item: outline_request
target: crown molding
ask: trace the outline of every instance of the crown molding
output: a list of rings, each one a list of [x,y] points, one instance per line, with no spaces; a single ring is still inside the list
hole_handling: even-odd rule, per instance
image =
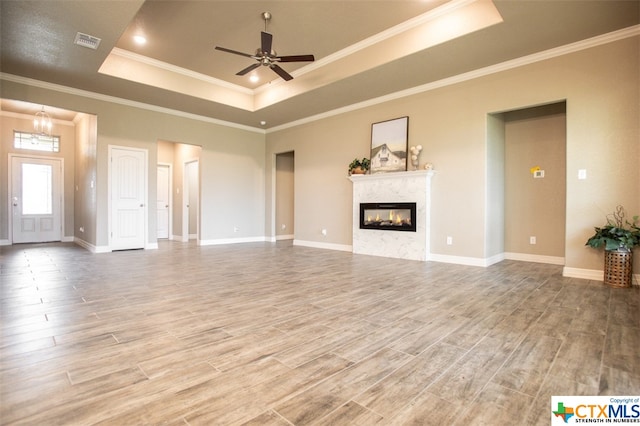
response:
[[[254,95],[254,90],[235,84],[187,69],[132,52],[116,47],[112,49],[110,54],[122,57],[128,60],[145,64],[157,68],[198,80],[216,86],[224,87],[244,94]]]
[[[112,103],[152,111],[219,125],[264,134],[265,130],[263,129],[208,117],[177,110],[125,99],[108,95],[101,94],[84,90],[28,78],[0,72],[0,81],[3,80],[67,94],[78,96],[100,101]]]
[[[471,71],[412,88],[379,97],[350,105],[298,120],[268,129],[267,133],[275,132],[349,112],[365,108],[394,100],[403,98],[482,77],[565,55],[636,36],[640,35],[640,25],[633,26],[562,46]]]
[[[6,111],[2,110],[4,111],[0,111],[0,116],[5,117],[20,119],[32,121],[34,116],[31,114],[11,112],[12,111]],[[51,120],[54,124],[58,125],[62,125],[72,127],[76,124],[72,121],[65,120],[53,118]]]
[[[429,91],[516,68],[576,52],[640,35],[640,24],[630,27],[548,50],[479,69],[412,88],[343,107],[287,123],[268,129],[264,129],[240,124],[172,109],[83,90],[0,72],[0,79],[26,85],[78,96],[157,112],[262,134],[267,134],[309,123],[334,116]]]

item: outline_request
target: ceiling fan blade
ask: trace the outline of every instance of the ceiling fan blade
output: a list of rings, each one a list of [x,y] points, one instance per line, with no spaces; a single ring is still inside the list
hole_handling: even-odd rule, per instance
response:
[[[272,34],[262,31],[261,34],[261,50],[263,53],[270,54],[272,49],[272,41],[273,37]]]
[[[293,79],[293,77],[283,69],[276,64],[271,64],[270,67],[272,70],[285,80],[288,81]]]
[[[243,56],[252,58],[255,56],[250,54],[249,54],[233,50],[222,47],[216,46],[215,49],[218,50],[225,52]]]
[[[315,60],[314,55],[292,55],[290,56],[278,56],[277,59],[281,62],[303,62],[310,61],[310,62]]]
[[[255,63],[236,73],[236,75],[241,76],[242,76],[257,68],[262,64],[258,63]]]

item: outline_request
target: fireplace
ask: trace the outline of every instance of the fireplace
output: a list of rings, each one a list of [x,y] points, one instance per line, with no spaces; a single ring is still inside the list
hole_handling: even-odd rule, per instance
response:
[[[416,232],[416,203],[398,202],[383,202],[381,203],[360,203],[360,229],[370,229],[394,231],[403,231]]]
[[[413,171],[386,173],[379,173],[371,175],[349,176],[348,178],[353,184],[352,213],[352,250],[354,254],[360,254],[412,260],[428,261],[430,257],[431,181],[435,173],[432,169],[428,171],[419,170]],[[386,206],[392,204],[404,211],[404,203],[415,206],[415,216],[410,213],[411,222],[414,227],[414,232],[394,232],[376,229],[361,229],[363,224],[362,203],[375,203]]]

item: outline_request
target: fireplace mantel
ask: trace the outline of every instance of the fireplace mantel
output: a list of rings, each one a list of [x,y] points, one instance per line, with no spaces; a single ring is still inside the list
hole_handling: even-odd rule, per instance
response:
[[[435,171],[412,171],[348,176],[353,184],[353,253],[425,261],[429,260],[430,248],[430,238],[431,180]],[[415,202],[417,206],[417,217],[416,232],[397,232],[385,230],[361,229],[359,225],[360,203],[379,203],[382,202]]]
[[[381,180],[385,180],[402,179],[408,177],[418,177],[420,176],[430,178],[436,174],[434,170],[420,170],[416,171],[406,171],[402,172],[382,173],[373,174],[355,175],[351,175],[347,177],[353,182],[366,181]]]

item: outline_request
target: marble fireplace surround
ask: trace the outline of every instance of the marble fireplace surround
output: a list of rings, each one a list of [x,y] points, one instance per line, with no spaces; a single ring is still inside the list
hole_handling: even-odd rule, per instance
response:
[[[430,239],[431,181],[435,171],[408,171],[404,172],[385,173],[369,175],[353,175],[349,177],[353,184],[353,230],[352,247],[353,253],[404,259],[425,261],[429,260],[430,248]],[[416,202],[416,232],[408,232],[370,229],[359,229],[360,203],[379,203],[381,202]]]

